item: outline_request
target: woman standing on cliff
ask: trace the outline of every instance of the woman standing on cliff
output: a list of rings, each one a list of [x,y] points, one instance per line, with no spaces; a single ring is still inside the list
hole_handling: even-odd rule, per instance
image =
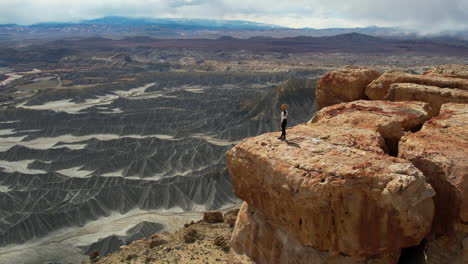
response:
[[[287,106],[288,105],[284,104],[280,107],[282,108],[281,117],[281,125],[282,133],[280,137],[278,139],[282,140],[286,140],[286,133],[287,119],[288,115]]]

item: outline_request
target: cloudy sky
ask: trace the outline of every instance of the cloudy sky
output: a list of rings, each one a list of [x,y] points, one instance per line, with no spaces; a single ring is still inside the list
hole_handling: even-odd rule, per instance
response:
[[[112,15],[136,17],[206,18],[223,19],[236,19],[254,21],[298,28],[305,27],[321,28],[340,27],[364,27],[373,25],[382,26],[395,26],[429,32],[448,30],[468,29],[468,0],[72,0],[0,0],[0,24],[10,23],[27,24],[56,21],[61,22],[95,18]]]

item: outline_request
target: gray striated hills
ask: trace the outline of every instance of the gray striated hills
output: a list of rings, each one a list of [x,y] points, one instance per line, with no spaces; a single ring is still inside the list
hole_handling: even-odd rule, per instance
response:
[[[85,228],[91,223],[99,223],[103,217],[134,215],[135,210],[154,212],[197,212],[222,208],[237,203],[225,166],[224,153],[243,138],[279,129],[279,107],[283,102],[290,105],[291,125],[307,121],[314,111],[315,77],[321,74],[320,70],[300,74],[272,73],[155,73],[138,81],[145,83],[139,87],[106,84],[90,89],[52,89],[38,92],[25,100],[21,99],[0,111],[0,218],[0,248],[19,247],[25,243],[46,239],[64,230]],[[168,219],[160,222],[142,221],[143,226],[136,224],[118,234],[97,234],[91,238],[76,242],[77,256],[97,250],[102,254],[114,251],[126,240],[131,241],[168,227]],[[85,73],[73,79],[84,80],[93,74]],[[56,255],[56,259],[74,260],[69,256]],[[41,263],[25,258],[25,263]],[[44,80],[40,72],[34,79]],[[32,255],[44,261],[42,256]],[[63,78],[72,78],[64,74]]]

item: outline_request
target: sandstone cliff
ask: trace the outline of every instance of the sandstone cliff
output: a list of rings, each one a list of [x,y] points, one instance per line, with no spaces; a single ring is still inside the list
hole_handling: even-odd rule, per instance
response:
[[[326,74],[318,83],[316,92],[319,111],[310,122],[288,129],[288,142],[277,140],[278,133],[269,133],[244,140],[227,153],[227,163],[236,194],[245,201],[241,208],[231,240],[230,263],[376,263],[402,263],[412,249],[419,250],[420,263],[462,264],[468,262],[468,185],[465,180],[468,175],[468,83],[465,77],[466,70],[464,66],[449,65],[436,68],[424,75],[392,72],[381,75],[372,69],[357,67],[347,68]]]
[[[366,86],[380,75],[376,70],[355,66],[348,66],[341,69],[325,74],[317,83],[316,100],[318,109],[338,103],[344,102],[348,102],[361,99],[365,96],[365,92]]]
[[[449,78],[436,75],[419,75],[395,71],[384,74],[370,83],[366,88],[365,93],[368,98],[372,100],[379,100],[384,99],[388,92],[392,84],[401,83],[411,83],[442,88],[447,88],[465,91],[468,90],[468,79],[456,78]],[[392,100],[404,100],[406,99],[396,97]]]
[[[457,78],[468,79],[468,65],[441,65],[443,66],[438,66],[424,73],[424,75],[437,76],[448,77]]]

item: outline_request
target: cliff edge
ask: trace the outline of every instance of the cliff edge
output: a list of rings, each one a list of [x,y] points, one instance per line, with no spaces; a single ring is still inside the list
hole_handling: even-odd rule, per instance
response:
[[[464,181],[468,176],[468,85],[466,77],[466,66],[448,65],[438,67],[422,75],[394,71],[382,74],[372,69],[360,67],[347,67],[324,75],[317,83],[316,97],[319,110],[309,123],[288,128],[288,141],[279,141],[277,133],[269,133],[244,140],[227,153],[227,162],[235,192],[244,202],[239,213],[231,239],[230,263],[318,263],[364,263],[382,264],[399,263],[424,263],[455,264],[468,263],[468,184]]]

